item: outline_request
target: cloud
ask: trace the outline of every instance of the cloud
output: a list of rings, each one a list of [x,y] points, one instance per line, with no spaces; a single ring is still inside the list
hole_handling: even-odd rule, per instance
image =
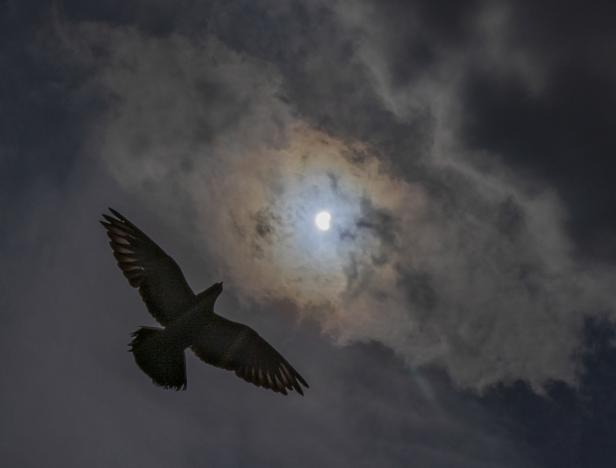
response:
[[[418,150],[405,156],[409,141],[386,142],[387,129],[365,120],[367,138],[338,126],[319,125],[313,114],[290,98],[296,93],[285,74],[286,62],[271,61],[231,46],[211,34],[155,36],[130,28],[83,23],[70,33],[81,46],[76,55],[94,68],[93,83],[108,97],[107,112],[93,131],[89,150],[102,159],[120,184],[156,209],[176,227],[195,229],[192,240],[220,277],[231,282],[247,301],[290,300],[319,321],[324,332],[340,343],[375,340],[387,345],[413,366],[436,365],[444,367],[459,386],[481,390],[495,383],[525,379],[538,391],[553,378],[575,384],[584,317],[608,311],[614,303],[607,291],[614,274],[575,259],[565,227],[566,213],[554,191],[518,178],[497,160],[467,150],[457,138],[459,114],[456,98],[466,68],[477,58],[460,57],[455,45],[447,45],[422,74],[407,79],[404,86],[395,84],[388,55],[379,48],[379,41],[360,42],[349,60],[362,74],[352,77],[344,67],[331,68],[326,61],[339,44],[334,41],[331,53],[321,48],[298,57],[296,66],[316,83],[304,91],[310,97],[323,84],[339,81],[348,90],[366,87],[390,123],[413,130]],[[325,237],[313,231],[312,217],[322,207],[333,211],[335,229]],[[355,16],[353,25],[343,24],[351,38],[377,34],[363,16]],[[329,98],[316,96],[324,111],[338,117],[339,111]],[[487,13],[481,11],[476,22],[481,33]],[[329,76],[321,76],[321,66],[328,66]],[[479,53],[485,59],[502,54]],[[459,67],[454,76],[445,72]],[[340,18],[330,13],[330,22]]]
[[[6,378],[0,384],[3,438],[0,447],[7,464],[41,466],[41,460],[60,459],[67,465],[240,465],[263,466],[366,465],[473,466],[529,466],[527,446],[511,440],[520,422],[533,427],[524,437],[542,451],[541,432],[554,425],[553,404],[512,385],[501,404],[509,409],[506,421],[486,412],[491,399],[474,396],[496,383],[525,379],[538,393],[553,378],[577,385],[585,317],[613,317],[612,270],[588,257],[569,227],[594,226],[608,204],[586,173],[610,173],[597,161],[609,144],[601,133],[612,98],[592,78],[614,67],[605,51],[605,21],[591,12],[600,33],[582,45],[574,36],[586,27],[523,3],[373,2],[184,2],[179,10],[162,2],[133,2],[118,10],[109,2],[89,10],[68,2],[41,31],[12,35],[0,56],[14,78],[4,92],[12,116],[0,129],[8,137],[2,150],[5,226],[0,241],[7,274],[0,281]],[[283,352],[313,385],[305,399],[280,399],[189,358],[189,392],[169,395],[150,385],[125,352],[129,331],[150,320],[138,296],[121,277],[94,218],[108,203],[126,213],[177,259],[195,288],[222,279],[229,285],[217,306],[222,314],[251,325]],[[574,404],[582,423],[569,413],[575,389],[556,399],[571,448],[552,460],[576,454],[579,434],[588,434],[586,405]],[[324,234],[313,227],[314,213],[327,207],[334,216],[332,230]],[[13,2],[4,32],[24,23],[30,12]],[[549,22],[563,23],[572,46],[562,53],[560,31]],[[593,61],[580,73],[569,75],[571,62]],[[560,12],[577,17],[583,13],[564,5]],[[578,178],[592,187],[585,199]],[[600,392],[611,383],[602,371]],[[586,108],[599,109],[589,121]]]

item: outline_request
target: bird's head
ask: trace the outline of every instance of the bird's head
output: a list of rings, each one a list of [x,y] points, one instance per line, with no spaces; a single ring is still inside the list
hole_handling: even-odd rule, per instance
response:
[[[223,289],[223,282],[218,282],[220,283],[215,283],[205,290],[198,294],[198,300],[202,301],[204,300],[208,302],[213,306]]]
[[[223,289],[223,282],[219,282],[212,285],[202,293],[201,294],[203,295],[212,297],[214,300],[222,293]]]

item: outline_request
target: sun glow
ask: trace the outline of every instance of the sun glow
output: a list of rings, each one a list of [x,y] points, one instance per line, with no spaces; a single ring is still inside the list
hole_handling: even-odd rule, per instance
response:
[[[326,231],[330,229],[331,218],[331,214],[329,212],[325,211],[320,211],[315,217],[315,224],[319,230],[324,231]]]

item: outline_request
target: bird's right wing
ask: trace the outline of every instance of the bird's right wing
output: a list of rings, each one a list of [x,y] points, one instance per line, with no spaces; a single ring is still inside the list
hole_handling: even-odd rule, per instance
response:
[[[308,389],[308,384],[284,357],[250,327],[212,314],[212,322],[205,328],[200,337],[191,347],[197,356],[204,361],[215,366],[234,371],[236,375],[249,382],[286,395],[288,390],[294,390],[303,395],[302,385]]]
[[[148,309],[155,319],[163,325],[166,325],[182,314],[193,301],[195,296],[185,279],[177,263],[143,232],[121,214],[110,208],[111,213],[115,216],[103,215],[105,221],[101,221],[107,232],[114,255],[120,268],[128,280],[131,286],[137,287]]]

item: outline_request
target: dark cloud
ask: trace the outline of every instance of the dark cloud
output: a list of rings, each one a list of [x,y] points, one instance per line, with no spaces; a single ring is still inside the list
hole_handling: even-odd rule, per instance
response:
[[[516,2],[511,8],[510,43],[541,64],[541,73],[545,75],[545,84],[540,92],[533,92],[514,76],[499,76],[489,69],[478,69],[469,75],[462,96],[465,114],[462,134],[469,145],[499,154],[511,166],[538,176],[555,187],[570,209],[570,228],[582,253],[600,258],[613,257],[613,247],[606,233],[614,230],[613,168],[608,155],[616,151],[609,131],[616,123],[612,110],[616,102],[613,83],[615,71],[609,48],[616,34],[608,19],[614,14],[613,5],[603,1],[589,9],[578,2],[568,2],[559,9],[546,2]]]
[[[612,466],[616,460],[616,454],[611,447],[611,435],[616,408],[611,397],[616,379],[616,353],[613,345],[614,335],[613,327],[601,321],[588,321],[585,330],[586,350],[582,353],[585,366],[578,388],[572,388],[557,382],[550,386],[547,398],[539,397],[521,382],[509,387],[498,386],[484,400],[494,411],[507,419],[516,421],[516,431],[519,439],[524,440],[532,447],[532,458],[544,467],[579,466]]]
[[[382,252],[373,254],[373,261],[382,263],[387,261],[387,252],[391,249],[399,248],[398,243],[396,230],[396,216],[386,209],[375,207],[371,199],[367,198],[363,198],[360,202],[360,210],[358,218],[355,225],[358,231],[365,231],[378,239],[383,248],[379,249]]]

